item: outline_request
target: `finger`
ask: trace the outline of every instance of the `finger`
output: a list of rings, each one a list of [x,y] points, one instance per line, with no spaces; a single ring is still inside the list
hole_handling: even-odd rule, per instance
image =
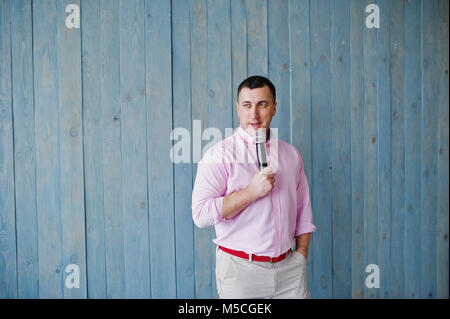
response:
[[[261,169],[260,174],[266,174],[264,175],[271,174],[272,174],[272,168],[269,166],[265,167],[262,171]]]

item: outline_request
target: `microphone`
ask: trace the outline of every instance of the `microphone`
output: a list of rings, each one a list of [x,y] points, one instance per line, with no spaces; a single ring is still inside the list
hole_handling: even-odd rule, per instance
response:
[[[266,132],[265,128],[261,128],[257,130],[254,136],[254,138],[256,145],[256,149],[259,169],[260,171],[266,167],[267,167],[266,152],[266,146],[265,148],[266,140]]]

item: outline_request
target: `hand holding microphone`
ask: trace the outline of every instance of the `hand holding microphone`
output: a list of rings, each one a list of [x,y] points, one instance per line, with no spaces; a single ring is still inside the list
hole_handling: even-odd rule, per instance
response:
[[[247,188],[254,201],[266,195],[273,189],[275,181],[275,175],[272,171],[272,168],[267,166],[266,151],[265,145],[266,143],[266,132],[265,128],[261,128],[256,131],[254,137],[255,142],[256,146],[256,151],[258,162],[259,169],[260,171],[254,175],[250,183]]]
[[[256,173],[253,177],[250,183],[247,187],[249,194],[251,194],[253,200],[256,200],[268,194],[273,189],[275,181],[275,175],[272,171],[272,167],[266,167],[261,171]]]

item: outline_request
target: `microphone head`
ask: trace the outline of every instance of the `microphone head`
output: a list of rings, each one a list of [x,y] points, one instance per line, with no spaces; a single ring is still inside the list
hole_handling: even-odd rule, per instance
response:
[[[258,128],[260,129],[256,130],[254,137],[255,142],[258,143],[264,143],[265,145],[266,139],[266,132],[265,128]]]

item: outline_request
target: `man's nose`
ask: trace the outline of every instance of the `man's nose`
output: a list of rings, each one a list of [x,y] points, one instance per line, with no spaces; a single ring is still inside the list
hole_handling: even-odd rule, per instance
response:
[[[260,118],[259,117],[259,111],[257,106],[253,106],[250,111],[252,117],[256,119]]]

